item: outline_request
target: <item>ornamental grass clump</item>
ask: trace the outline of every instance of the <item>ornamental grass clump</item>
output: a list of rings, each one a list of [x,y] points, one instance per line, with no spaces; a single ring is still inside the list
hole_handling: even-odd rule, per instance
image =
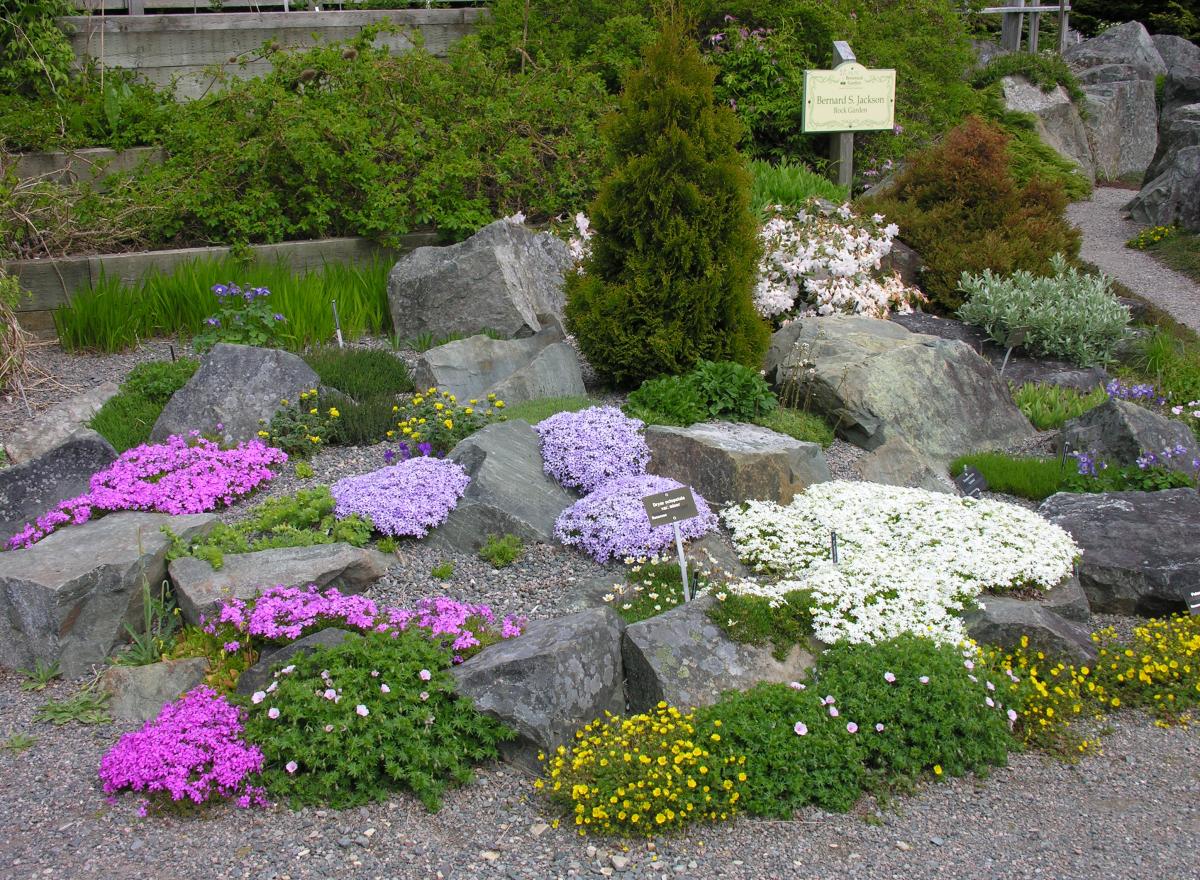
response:
[[[344,478],[333,484],[331,491],[336,503],[336,514],[339,518],[356,515],[369,519],[377,531],[392,537],[406,536],[424,538],[433,527],[443,524],[465,491],[470,479],[465,470],[455,462],[428,456],[417,456],[370,473]]]
[[[552,802],[562,807],[581,834],[592,833],[649,836],[696,822],[726,820],[736,813],[747,779],[742,755],[715,752],[722,740],[719,725],[701,729],[694,717],[660,701],[653,711],[622,718],[608,714],[578,730],[570,746],[560,746],[552,756],[539,755],[545,762],[545,778],[534,785],[547,791]]]
[[[69,523],[81,524],[90,520],[95,513],[128,510],[154,511],[175,515],[200,513],[233,503],[276,475],[273,469],[285,463],[289,456],[256,440],[225,449],[193,432],[189,437],[174,435],[161,444],[148,444],[126,451],[110,466],[92,476],[88,493],[60,502],[55,508],[25,527],[8,541],[9,548],[28,547],[62,525]]]
[[[964,271],[958,284],[968,299],[957,312],[962,321],[980,326],[999,345],[1009,345],[1018,331],[1026,331],[1021,346],[1034,355],[1067,359],[1082,366],[1107,363],[1113,359],[1117,346],[1125,338],[1130,320],[1129,309],[1111,292],[1111,282],[1107,277],[1084,272],[1069,264],[1060,252],[1050,259],[1051,276],[1045,277],[1020,269],[1007,277],[995,276],[989,268],[976,276]]]
[[[137,731],[125,734],[101,759],[99,774],[105,793],[111,795],[127,790],[148,795],[139,811],[144,816],[150,806],[164,806],[185,801],[200,804],[219,799],[233,799],[240,808],[266,804],[265,793],[259,785],[250,783],[264,767],[264,756],[259,747],[248,743],[243,730],[245,712],[209,688],[201,686],[190,691],[177,701],[164,705],[158,715]]]
[[[589,493],[613,478],[643,475],[651,454],[643,436],[644,422],[626,416],[616,407],[604,406],[556,414],[535,425],[534,429],[540,437],[544,471],[565,487]]]
[[[859,482],[832,481],[812,486],[787,506],[755,500],[727,509],[722,516],[732,532],[734,548],[758,578],[725,586],[730,593],[756,596],[772,605],[798,589],[810,593],[813,634],[823,642],[876,642],[912,632],[952,646],[966,639],[961,615],[981,593],[1052,589],[1070,575],[1079,550],[1068,534],[1032,512],[1012,505],[914,489]],[[839,564],[830,560],[830,532],[838,534]]]
[[[651,475],[617,477],[562,512],[556,520],[554,535],[566,545],[578,547],[600,563],[615,559],[657,554],[674,544],[674,533],[671,526],[650,527],[642,502],[642,497],[680,488],[682,484],[668,478]],[[693,490],[698,516],[679,523],[679,529],[684,541],[699,538],[717,526],[717,520],[704,499]]]
[[[385,799],[397,790],[409,790],[431,811],[437,810],[446,787],[470,782],[474,764],[499,758],[498,744],[514,735],[497,722],[476,712],[469,699],[456,696],[454,679],[449,672],[449,651],[415,631],[390,633],[376,632],[294,657],[292,663],[278,670],[268,688],[255,692],[247,702],[246,736],[262,750],[262,780],[270,792],[294,806],[317,804],[343,808]]]

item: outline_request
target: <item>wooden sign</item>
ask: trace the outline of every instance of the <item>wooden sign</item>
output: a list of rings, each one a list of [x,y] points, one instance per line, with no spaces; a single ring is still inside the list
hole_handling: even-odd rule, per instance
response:
[[[806,70],[804,80],[804,100],[803,129],[805,133],[889,130],[894,127],[896,71],[892,69],[869,69],[853,61],[840,64],[833,70]]]
[[[651,526],[656,527],[679,522],[698,516],[698,510],[690,488],[684,486],[679,488],[644,497],[642,501]]]
[[[988,487],[986,480],[980,471],[968,465],[954,481],[956,485],[963,494],[977,499]]]

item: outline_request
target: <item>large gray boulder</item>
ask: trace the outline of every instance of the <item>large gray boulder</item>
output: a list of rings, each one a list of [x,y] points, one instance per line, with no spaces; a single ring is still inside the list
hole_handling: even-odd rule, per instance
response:
[[[565,336],[557,322],[551,322],[534,336],[508,340],[497,340],[481,335],[454,341],[430,349],[421,355],[414,373],[414,380],[418,388],[434,387],[453,394],[461,404],[471,399],[483,400],[490,392],[509,404],[544,397],[582,396],[585,392],[579,361],[573,349],[563,341]]]
[[[511,337],[539,331],[545,324],[539,315],[562,315],[564,302],[564,274],[573,264],[565,244],[548,233],[536,233],[520,224],[499,220],[488,225],[463,242],[444,247],[419,247],[402,258],[394,267],[388,279],[388,299],[395,332],[403,339],[430,333],[434,337],[475,334],[490,329]]]
[[[202,683],[208,667],[208,659],[201,657],[162,661],[142,666],[112,666],[100,679],[100,689],[110,695],[108,706],[114,719],[141,723],[156,717],[166,703],[171,702]]]
[[[143,584],[156,591],[166,575],[166,554],[171,542],[160,530],[164,525],[187,540],[205,534],[219,521],[211,514],[176,516],[155,513],[125,512],[108,515],[82,525],[62,528],[27,549],[0,553],[0,665],[10,668],[28,667],[36,661],[57,662],[67,678],[84,674],[92,664],[102,663],[127,638],[126,623],[136,629],[142,622]]]
[[[276,676],[276,670],[289,664],[298,656],[308,654],[319,648],[336,647],[348,639],[355,639],[361,636],[357,633],[334,627],[327,627],[272,650],[264,649],[258,661],[239,676],[236,688],[237,694],[250,695],[259,690],[266,690]]]
[[[1164,491],[1085,494],[1059,493],[1044,501],[1038,512],[1070,533],[1082,550],[1079,579],[1094,613],[1158,615],[1185,610],[1188,594],[1200,589],[1200,543],[1195,539],[1200,527],[1200,494],[1190,488]]]
[[[744,423],[713,422],[696,424],[687,428],[652,426],[646,430],[646,441],[651,453],[647,472],[671,478],[694,488],[711,504],[724,505],[749,500],[769,500],[788,505],[795,495],[812,484],[831,480],[832,476],[820,444],[801,441],[763,427]]]
[[[1163,89],[1162,112],[1163,122],[1169,120],[1180,107],[1200,102],[1200,47],[1179,36],[1160,34],[1153,37],[1154,43],[1165,63],[1167,72]]]
[[[531,772],[541,773],[536,753],[550,751],[571,740],[575,730],[607,713],[622,714],[625,710],[621,648],[622,621],[608,608],[597,608],[549,620],[531,622],[521,636],[491,646],[452,670],[459,693],[472,699],[476,709],[517,730],[518,740],[501,745],[505,759]]]
[[[1068,422],[1063,426],[1061,441],[1071,451],[1094,451],[1098,456],[1123,465],[1133,465],[1144,452],[1151,452],[1159,456],[1164,450],[1174,450],[1181,447],[1184,451],[1164,460],[1168,468],[1191,474],[1193,458],[1200,455],[1194,434],[1187,425],[1128,401],[1112,399]]]
[[[1013,402],[1008,387],[988,362],[964,343],[910,332],[896,322],[837,315],[796,321],[775,333],[767,357],[767,379],[779,386],[795,379],[803,396],[811,393],[812,408],[828,416],[844,439],[871,451],[896,436],[904,440],[922,457],[938,467],[967,452],[1004,448],[1032,435],[1034,430]]]
[[[110,465],[118,456],[108,441],[92,430],[81,427],[65,440],[38,457],[12,467],[0,469],[0,544],[26,525],[53,508],[60,502],[88,492],[92,475]]]
[[[1083,120],[1087,134],[1096,177],[1106,180],[1141,178],[1153,159],[1158,145],[1158,115],[1154,81],[1146,79],[1128,79],[1117,81],[1083,84],[1087,117]]]
[[[814,655],[800,646],[794,647],[782,661],[775,658],[769,646],[758,646],[734,642],[709,620],[707,610],[717,599],[707,595],[656,616],[627,627],[621,644],[631,712],[646,711],[662,700],[681,709],[710,705],[716,702],[723,691],[748,689],[761,682],[784,683],[804,678],[815,663]]]
[[[965,613],[964,620],[969,636],[977,642],[1012,649],[1020,646],[1023,638],[1028,638],[1030,646],[1051,656],[1079,663],[1093,662],[1098,655],[1087,627],[1078,622],[1070,620],[1035,601],[1007,597],[986,595],[980,598],[985,607]]]
[[[253,439],[261,428],[260,422],[269,421],[280,408],[284,399],[295,401],[301,391],[317,388],[319,377],[300,357],[285,351],[241,345],[219,343],[212,348],[188,383],[172,396],[156,422],[151,435],[152,440],[161,441],[172,435],[198,430],[204,434],[218,436],[228,445]]]
[[[253,599],[271,586],[304,587],[312,584],[319,588],[334,586],[347,595],[360,593],[386,575],[392,558],[376,550],[340,543],[271,549],[241,554],[225,554],[221,568],[215,571],[208,561],[190,557],[183,557],[170,561],[168,570],[182,614],[188,623],[197,624],[201,615],[211,617],[225,598]]]
[[[516,534],[527,542],[554,543],[554,524],[560,513],[575,502],[575,497],[544,472],[538,436],[525,421],[515,420],[492,424],[459,442],[447,456],[466,470],[472,481],[444,524],[432,532],[432,538],[462,552],[475,552],[490,535]]]
[[[1146,179],[1141,190],[1127,206],[1130,216],[1136,221],[1149,225],[1179,225],[1191,231],[1200,231],[1200,102],[1178,107],[1170,117],[1166,117],[1161,131],[1158,150],[1146,174]]]
[[[955,492],[954,485],[944,472],[926,460],[901,437],[893,437],[858,460],[856,464],[864,481],[885,485],[919,488],[950,494]]]
[[[1138,78],[1153,81],[1155,77],[1167,74],[1167,68],[1152,38],[1141,23],[1132,21],[1108,29],[1099,35],[1074,46],[1067,47],[1062,56],[1074,70],[1079,71],[1110,64],[1130,65],[1137,72]]]
[[[19,464],[37,458],[68,440],[73,434],[87,427],[88,423],[104,404],[118,392],[119,386],[113,382],[104,382],[55,405],[9,433],[4,440],[4,450],[11,464]]]
[[[1087,131],[1079,110],[1063,87],[1058,85],[1048,93],[1022,76],[1005,76],[1001,81],[1006,106],[1008,110],[1032,114],[1039,137],[1060,155],[1076,164],[1089,179],[1094,179],[1095,173]]]

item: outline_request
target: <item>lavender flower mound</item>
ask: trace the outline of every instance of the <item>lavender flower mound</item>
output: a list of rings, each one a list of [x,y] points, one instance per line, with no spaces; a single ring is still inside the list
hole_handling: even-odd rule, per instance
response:
[[[286,453],[255,440],[227,450],[193,432],[188,438],[174,435],[161,444],[145,444],[124,452],[111,466],[91,476],[89,493],[63,501],[8,540],[9,548],[28,547],[67,522],[81,524],[91,519],[94,511],[148,510],[176,515],[206,512],[231,503],[276,476],[271,468],[287,461]]]
[[[610,481],[563,512],[556,521],[555,534],[565,544],[578,547],[601,563],[624,557],[654,555],[674,544],[674,533],[670,526],[650,527],[642,502],[644,496],[679,488],[681,484],[668,478],[651,475],[623,477]],[[716,527],[718,521],[702,497],[694,494],[699,516],[678,524],[683,540],[698,538]]]
[[[443,524],[471,481],[464,469],[455,462],[421,455],[367,474],[344,478],[333,484],[331,491],[336,503],[335,513],[340,519],[356,513],[371,520],[376,530],[386,535],[424,537],[430,529]]]
[[[644,422],[626,416],[616,407],[590,407],[578,412],[561,412],[542,421],[533,428],[540,436],[545,472],[565,487],[589,493],[616,477],[643,475],[651,454],[642,434]]]
[[[379,607],[367,597],[344,594],[332,587],[320,592],[315,585],[300,589],[280,585],[269,589],[251,603],[235,598],[225,599],[214,619],[203,622],[205,631],[220,638],[231,654],[256,639],[273,642],[293,641],[319,629],[332,626],[364,632],[398,633],[412,627],[428,630],[430,639],[447,644],[458,655],[489,642],[516,637],[523,631],[526,619],[509,616],[500,621],[497,633],[497,617],[489,605],[462,602],[448,597],[426,597],[413,608]]]
[[[191,691],[175,702],[164,705],[158,716],[137,731],[125,734],[102,758],[98,772],[105,792],[110,795],[126,789],[151,795],[167,795],[176,802],[186,799],[198,804],[217,798],[236,798],[237,806],[266,805],[263,789],[247,784],[247,779],[262,770],[264,758],[260,749],[242,740],[244,712],[211,689],[201,686]],[[145,815],[149,801],[142,803],[139,813]]]

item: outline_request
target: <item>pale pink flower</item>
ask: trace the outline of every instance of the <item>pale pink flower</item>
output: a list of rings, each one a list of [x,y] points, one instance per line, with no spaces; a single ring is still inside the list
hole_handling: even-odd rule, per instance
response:
[[[796,734],[800,736],[804,736],[808,733],[808,729],[806,725],[802,722],[796,722],[793,729]]]
[[[288,762],[285,766],[286,771],[290,774],[294,774],[298,768],[298,764],[293,760]]]
[[[894,683],[896,681],[896,677],[893,672],[888,671],[884,673],[884,678],[886,682],[890,683]]]
[[[355,711],[359,716],[363,717],[367,717],[369,714],[369,709],[363,704],[358,704]]]
[[[270,719],[274,720],[279,718],[280,714],[280,710],[275,707],[271,707],[268,711],[267,715]]]
[[[853,722],[848,722],[846,728],[848,733],[853,734],[857,732],[859,728],[857,724]]]
[[[430,681],[432,676],[430,671],[427,669],[422,669],[418,674],[420,680],[425,681]]]
[[[389,694],[391,691],[390,687],[385,683],[380,684],[380,691],[384,694]]]
[[[839,713],[838,709],[834,706],[830,705],[828,709],[830,717],[838,717]]]
[[[265,698],[267,694],[263,691],[260,690],[253,693],[251,699],[253,704],[260,704]]]

